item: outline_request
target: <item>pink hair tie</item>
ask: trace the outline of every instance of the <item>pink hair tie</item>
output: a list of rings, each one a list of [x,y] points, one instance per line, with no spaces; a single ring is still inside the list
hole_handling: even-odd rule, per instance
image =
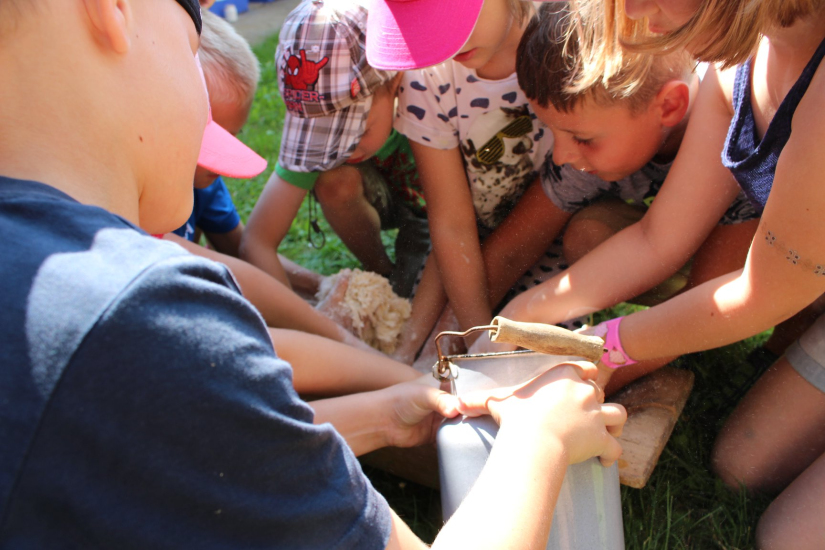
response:
[[[634,364],[638,362],[629,357],[622,346],[619,334],[619,327],[624,317],[619,317],[604,322],[597,326],[594,332],[597,336],[604,338],[604,346],[606,351],[601,358],[601,362],[610,368],[614,369]]]

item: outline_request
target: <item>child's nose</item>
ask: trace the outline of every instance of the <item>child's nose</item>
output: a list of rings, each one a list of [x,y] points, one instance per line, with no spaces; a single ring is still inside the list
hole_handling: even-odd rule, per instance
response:
[[[555,141],[552,155],[553,161],[556,165],[560,166],[573,163],[578,160],[578,155],[575,146],[572,144],[570,139],[558,139]]]
[[[650,15],[656,12],[657,8],[655,0],[625,0],[625,11],[628,17],[631,19],[637,20]]]

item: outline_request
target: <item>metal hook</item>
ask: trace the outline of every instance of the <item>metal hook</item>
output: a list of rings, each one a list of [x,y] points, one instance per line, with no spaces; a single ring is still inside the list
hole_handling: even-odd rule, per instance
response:
[[[473,327],[463,332],[448,331],[444,331],[438,334],[435,339],[435,344],[438,356],[438,361],[433,367],[433,376],[439,380],[453,380],[458,377],[458,370],[456,366],[451,363],[443,353],[441,348],[440,339],[444,336],[448,336],[465,337],[473,333],[483,331],[494,331],[499,328],[495,325],[487,325]]]

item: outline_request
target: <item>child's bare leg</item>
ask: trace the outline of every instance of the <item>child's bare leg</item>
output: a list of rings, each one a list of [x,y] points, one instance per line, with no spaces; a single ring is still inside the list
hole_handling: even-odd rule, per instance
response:
[[[712,459],[714,471],[732,488],[738,489],[740,483],[753,491],[775,494],[783,490],[825,452],[825,394],[799,375],[784,356],[765,373],[743,399],[731,415],[717,438]]]
[[[772,335],[764,345],[764,347],[778,356],[782,354],[790,344],[799,338],[825,310],[825,294],[813,303],[792,317],[780,324],[776,326]]]
[[[758,548],[766,550],[818,550],[825,547],[825,498],[825,455],[821,455],[786,489],[774,500],[761,517],[756,530],[756,543]]]
[[[349,249],[362,264],[365,270],[372,271],[388,277],[394,266],[386,252],[380,237],[381,221],[379,213],[367,199],[361,173],[355,166],[343,166],[324,173],[316,181],[315,192],[328,223]]]
[[[570,220],[564,234],[563,244],[564,256],[571,265],[612,236],[627,227],[640,220],[644,214],[644,210],[614,198],[605,198],[577,212]]]
[[[740,269],[744,266],[748,251],[759,223],[759,218],[740,223],[728,225],[717,225],[699,249],[694,256],[685,290],[695,287],[720,276]]]
[[[392,360],[382,355],[362,351],[333,341],[297,331],[270,329],[270,334],[277,352],[280,357],[291,363],[293,370],[293,385],[298,393],[315,396],[334,396],[375,390],[420,378],[421,374],[410,367]]]

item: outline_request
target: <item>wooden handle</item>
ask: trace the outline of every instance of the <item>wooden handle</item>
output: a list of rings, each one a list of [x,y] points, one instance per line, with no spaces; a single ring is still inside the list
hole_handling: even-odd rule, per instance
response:
[[[582,357],[592,362],[597,362],[604,352],[604,340],[596,336],[582,335],[556,326],[538,323],[517,322],[501,317],[495,317],[491,324],[498,328],[491,336],[491,342],[514,344],[527,349],[547,354]]]

